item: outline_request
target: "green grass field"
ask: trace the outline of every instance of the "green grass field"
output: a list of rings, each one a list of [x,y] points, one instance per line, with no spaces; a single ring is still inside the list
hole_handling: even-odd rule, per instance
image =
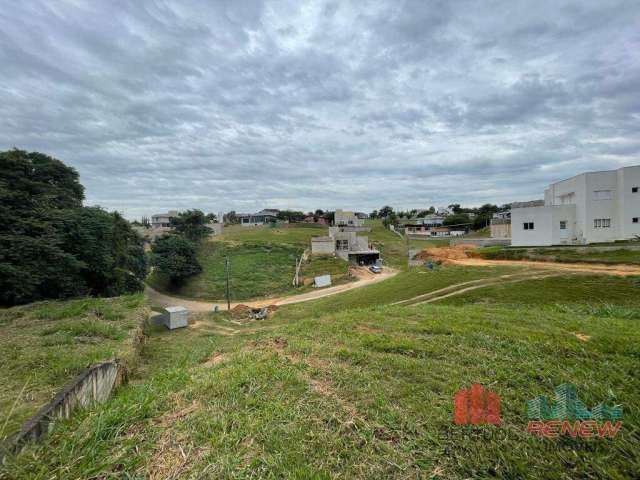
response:
[[[536,306],[556,305],[587,306],[595,307],[607,305],[636,308],[640,308],[640,277],[622,277],[599,275],[572,275],[532,280],[525,282],[507,284],[489,287],[467,292],[463,295],[446,298],[438,302],[452,305],[475,304],[496,304],[521,306],[525,305]]]
[[[603,251],[598,251],[596,246],[589,248],[576,249],[567,247],[561,248],[556,247],[534,248],[529,249],[523,248],[507,248],[500,246],[493,246],[474,250],[472,255],[488,259],[521,260],[535,260],[552,261],[566,263],[591,263],[614,264],[632,264],[636,265],[640,264],[640,250],[626,249],[623,248]]]
[[[209,239],[202,244],[198,253],[198,259],[203,268],[202,273],[186,280],[178,289],[172,286],[165,277],[156,273],[150,275],[146,281],[155,289],[181,297],[212,301],[222,300],[225,296],[225,256],[230,258],[231,301],[240,301],[300,293],[309,289],[301,286],[294,289],[292,282],[295,271],[295,260],[309,247],[312,236],[326,235],[326,229],[303,225],[295,225],[272,228],[249,228],[235,225],[226,228],[223,235]],[[383,227],[380,221],[371,221],[372,233],[363,232],[381,251],[385,265],[406,269],[406,246],[403,239]],[[300,274],[301,279],[312,278],[317,275],[331,274],[333,284],[341,284],[351,280],[348,275],[348,263],[340,259],[325,257],[310,257],[309,261],[303,263]],[[433,242],[428,242],[429,246],[434,246]]]
[[[49,400],[66,383],[83,369],[93,363],[115,357],[122,359],[127,364],[132,365],[135,355],[131,336],[137,327],[141,326],[147,314],[147,309],[142,294],[109,299],[89,299],[43,302],[25,306],[0,310],[0,356],[2,363],[0,374],[0,440],[18,430],[23,422]]]
[[[34,444],[4,463],[14,478],[80,478],[139,477],[162,478],[443,478],[632,478],[640,469],[640,415],[636,407],[640,403],[637,346],[640,339],[639,323],[625,313],[637,304],[604,312],[533,308],[529,305],[424,305],[405,307],[378,305],[360,308],[357,296],[335,311],[319,301],[282,308],[268,321],[239,326],[230,323],[224,313],[201,315],[200,328],[171,332],[155,330],[144,348],[144,365],[138,378],[105,405],[88,410],[63,423],[41,444]],[[603,400],[624,405],[623,431],[613,440],[566,438],[546,441],[527,434],[526,401],[537,395],[552,395],[553,387],[566,381],[576,385],[580,397],[589,407]],[[500,395],[502,426],[456,426],[452,421],[452,399],[455,392],[477,381]],[[634,295],[636,286],[631,282],[615,286],[621,297]],[[235,328],[236,335],[215,334],[216,328]],[[407,284],[401,282],[389,290],[403,291]],[[582,299],[586,304],[591,290],[584,290]]]
[[[280,307],[268,320],[240,323],[225,312],[194,314],[191,328],[169,332],[160,327],[150,327],[135,377],[108,402],[79,413],[61,423],[40,443],[33,443],[0,464],[0,478],[33,479],[66,478],[496,478],[631,479],[640,471],[640,387],[638,345],[640,341],[640,278],[573,274],[486,286],[428,304],[401,306],[391,304],[461,283],[513,275],[500,281],[511,281],[532,273],[527,267],[479,267],[441,266],[433,270],[406,267],[406,243],[396,235],[376,225],[370,237],[382,250],[387,264],[397,265],[401,272],[384,282],[313,301]],[[564,382],[576,385],[579,397],[590,407],[602,401],[624,406],[623,428],[615,439],[539,439],[527,433],[526,401],[540,395],[552,396],[554,387]],[[238,228],[205,245],[209,262],[239,251],[246,260],[244,274],[270,259],[283,266],[304,245],[309,232]],[[501,396],[501,426],[458,426],[453,423],[453,398],[457,391],[478,382]],[[321,256],[305,267],[304,276],[345,265]],[[259,283],[277,289],[275,269]],[[27,368],[48,373],[44,362]],[[57,323],[42,330],[56,336]],[[219,288],[211,276],[209,289]],[[106,337],[112,329],[99,327]]]

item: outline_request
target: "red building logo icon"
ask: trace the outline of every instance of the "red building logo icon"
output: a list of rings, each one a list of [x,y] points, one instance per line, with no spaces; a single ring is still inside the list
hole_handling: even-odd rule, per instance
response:
[[[480,384],[473,384],[470,389],[462,389],[455,394],[454,399],[454,423],[460,425],[477,425],[490,424],[501,425],[500,410],[500,397],[495,393],[485,390]]]

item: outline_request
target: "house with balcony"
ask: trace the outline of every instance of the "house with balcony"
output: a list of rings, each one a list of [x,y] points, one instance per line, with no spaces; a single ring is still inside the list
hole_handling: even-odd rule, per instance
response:
[[[511,221],[512,245],[523,246],[578,245],[630,239],[640,236],[640,165],[606,171],[588,172],[551,184],[545,191],[544,200],[512,204]]]

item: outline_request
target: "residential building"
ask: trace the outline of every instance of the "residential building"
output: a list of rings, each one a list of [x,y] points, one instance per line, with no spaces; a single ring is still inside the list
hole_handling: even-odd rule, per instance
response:
[[[327,226],[329,223],[327,219],[325,217],[316,215],[309,214],[303,219],[303,223],[317,224],[318,225]]]
[[[414,218],[408,220],[402,225],[407,233],[411,235],[420,235],[428,237],[460,236],[467,233],[468,226],[464,225],[448,226],[443,225],[445,218],[444,216],[436,215],[428,215],[422,218]]]
[[[246,227],[255,226],[261,226],[266,224],[273,223],[277,222],[279,210],[275,209],[264,209],[259,212],[247,214],[238,214],[236,215],[241,225]]]
[[[354,212],[350,211],[345,211],[338,208],[334,213],[334,226],[341,226],[358,227],[364,225],[364,220],[358,217]]]
[[[364,236],[358,236],[356,231],[346,230],[340,227],[329,227],[329,235],[325,236],[313,237],[311,240],[311,252],[315,255],[333,255],[356,264],[371,264],[376,262],[380,256],[380,252],[371,245],[368,241],[368,237]]]
[[[550,185],[545,191],[544,201],[521,204],[513,204],[511,214],[512,246],[542,246],[566,244],[585,244],[629,239],[640,235],[640,165],[620,168],[616,170],[583,173],[568,179]]]
[[[166,213],[161,213],[152,215],[151,220],[151,226],[153,229],[170,228],[171,226],[171,218],[178,218],[178,211],[171,210]]]

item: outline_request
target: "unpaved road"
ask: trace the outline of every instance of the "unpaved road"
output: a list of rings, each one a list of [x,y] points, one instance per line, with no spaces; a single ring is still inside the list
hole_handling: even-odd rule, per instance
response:
[[[640,275],[640,266],[632,265],[618,265],[596,264],[574,263],[564,263],[537,261],[517,260],[489,260],[474,258],[464,258],[462,259],[450,259],[447,261],[454,265],[477,266],[525,266],[538,269],[572,272],[577,272],[603,274],[622,276],[627,276]]]
[[[264,307],[270,305],[284,305],[309,301],[329,296],[381,282],[394,276],[399,272],[397,270],[385,267],[382,274],[374,274],[363,268],[359,267],[352,269],[352,273],[358,277],[356,281],[341,285],[315,290],[305,293],[286,297],[274,298],[253,301],[241,302],[231,302],[231,308],[241,304],[255,308]],[[160,307],[173,306],[178,305],[183,306],[192,312],[211,312],[216,306],[221,310],[226,310],[227,306],[226,302],[209,302],[185,299],[164,294],[146,285],[145,292],[152,305]]]
[[[623,276],[640,275],[640,265],[619,264],[614,265],[590,263],[566,263],[526,260],[490,260],[479,258],[468,257],[467,252],[475,249],[475,246],[469,245],[459,245],[452,247],[428,248],[418,253],[417,258],[424,260],[428,259],[438,260],[446,264],[469,266],[513,266],[528,267],[534,269],[539,269],[559,271],[604,274]]]

